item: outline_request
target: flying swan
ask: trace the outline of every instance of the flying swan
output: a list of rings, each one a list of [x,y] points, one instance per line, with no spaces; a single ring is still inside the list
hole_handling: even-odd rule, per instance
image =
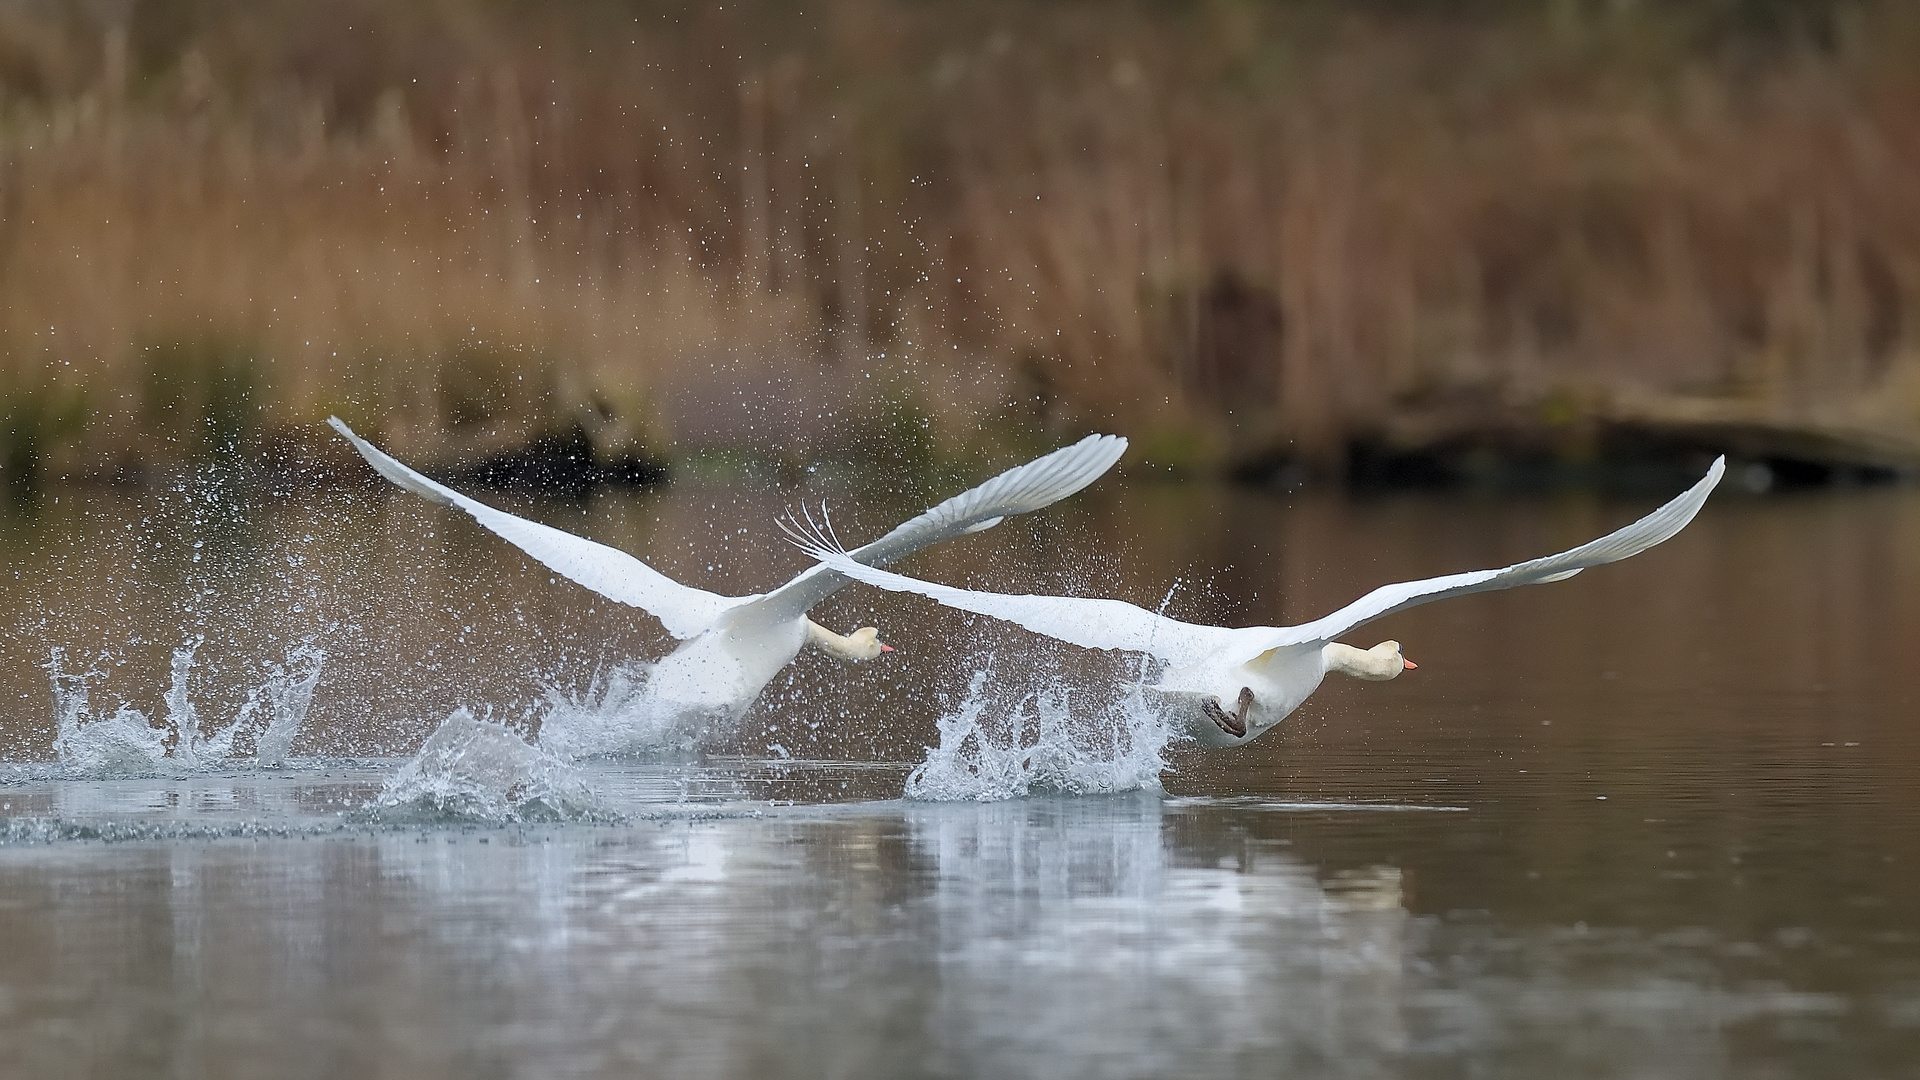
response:
[[[848,661],[871,659],[891,650],[870,626],[840,636],[805,617],[811,607],[849,584],[847,577],[816,563],[771,592],[739,597],[725,596],[678,583],[621,550],[498,510],[424,477],[366,442],[335,416],[328,420],[384,478],[431,501],[456,507],[551,570],[610,599],[648,611],[682,644],[653,668],[647,687],[655,707],[688,718],[736,719],[770,680],[808,644]],[[1111,467],[1126,450],[1126,438],[1095,435],[1010,470],[903,523],[879,539],[843,555],[856,563],[884,564],[939,541],[991,528],[1005,517],[1041,509],[1086,487]]]
[[[801,530],[794,540],[819,563],[853,579],[891,591],[918,593],[951,607],[1004,620],[1072,644],[1093,649],[1144,652],[1164,662],[1164,670],[1150,687],[1197,741],[1212,748],[1240,746],[1263,734],[1298,707],[1331,671],[1369,681],[1386,681],[1417,665],[1404,658],[1399,642],[1388,640],[1366,651],[1332,640],[1364,624],[1402,610],[1451,596],[1564,580],[1587,568],[1627,558],[1673,537],[1692,520],[1726,470],[1723,456],[1688,490],[1630,526],[1570,550],[1501,569],[1476,571],[1383,586],[1320,620],[1297,626],[1229,628],[1182,623],[1119,600],[989,593],[929,583],[862,564],[858,552],[844,552],[819,530]]]

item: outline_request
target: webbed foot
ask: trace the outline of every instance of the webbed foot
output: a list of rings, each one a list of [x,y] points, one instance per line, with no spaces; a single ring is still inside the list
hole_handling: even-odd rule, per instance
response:
[[[1233,713],[1228,713],[1221,707],[1218,698],[1211,698],[1202,703],[1202,710],[1211,720],[1225,732],[1236,738],[1243,738],[1247,733],[1246,717],[1255,697],[1249,687],[1243,687],[1238,697],[1238,708]]]

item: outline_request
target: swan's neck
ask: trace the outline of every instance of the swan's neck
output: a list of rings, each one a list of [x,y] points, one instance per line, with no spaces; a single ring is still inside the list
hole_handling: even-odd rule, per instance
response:
[[[850,635],[841,635],[833,632],[808,619],[806,623],[809,643],[825,652],[847,661],[871,660],[886,650],[877,639],[877,629],[873,627],[860,628]]]
[[[1399,643],[1395,641],[1387,641],[1365,651],[1337,642],[1328,643],[1322,650],[1326,670],[1368,681],[1383,681],[1395,678],[1405,669],[1405,662]]]

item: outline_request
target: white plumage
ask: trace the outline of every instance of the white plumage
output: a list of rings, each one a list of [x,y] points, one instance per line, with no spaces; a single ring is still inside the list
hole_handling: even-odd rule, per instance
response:
[[[676,582],[626,552],[491,507],[425,477],[364,441],[336,417],[330,422],[382,476],[412,493],[461,510],[556,573],[609,598],[651,613],[683,644],[653,668],[648,692],[655,709],[691,717],[734,717],[744,710],[767,683],[809,642],[846,659],[869,659],[887,650],[871,626],[843,636],[824,629],[804,616],[811,607],[850,583],[845,575],[816,564],[768,593],[737,597],[721,595]],[[843,555],[856,563],[883,564],[939,541],[992,527],[1005,517],[1040,509],[1088,486],[1116,462],[1127,446],[1125,438],[1097,434],[1006,472],[903,523],[879,539]]]
[[[1240,746],[1273,727],[1311,694],[1329,670],[1373,681],[1394,678],[1407,666],[1395,641],[1362,651],[1336,642],[1336,638],[1368,622],[1411,607],[1452,596],[1562,580],[1589,568],[1633,556],[1675,535],[1692,520],[1726,470],[1722,457],[1687,491],[1631,525],[1568,551],[1497,570],[1482,570],[1383,586],[1328,616],[1299,626],[1232,628],[1186,624],[1120,600],[990,593],[930,583],[866,565],[818,535],[806,538],[802,548],[827,567],[856,580],[888,590],[921,594],[951,607],[989,616],[1086,648],[1143,652],[1167,662],[1165,671],[1152,687],[1204,745]]]

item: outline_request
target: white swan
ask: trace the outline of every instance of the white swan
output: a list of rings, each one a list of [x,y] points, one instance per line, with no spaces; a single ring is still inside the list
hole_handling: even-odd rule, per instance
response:
[[[848,635],[837,634],[804,617],[810,608],[850,583],[846,577],[816,563],[771,592],[741,597],[724,596],[678,583],[623,551],[498,510],[422,476],[366,442],[335,416],[329,421],[379,473],[397,485],[429,500],[458,508],[553,571],[615,601],[643,609],[658,618],[669,633],[685,642],[653,668],[647,684],[650,703],[668,715],[690,719],[734,718],[744,711],[765,685],[809,643],[845,660],[868,660],[892,649],[879,641],[877,628],[863,627]],[[1095,435],[1008,471],[905,522],[877,540],[847,553],[848,559],[883,564],[941,540],[990,528],[1005,517],[1040,509],[1086,487],[1115,463],[1127,447],[1125,438]]]
[[[1391,640],[1364,651],[1332,640],[1359,626],[1392,613],[1447,597],[1567,579],[1584,569],[1630,557],[1675,535],[1691,521],[1726,470],[1723,457],[1690,489],[1632,525],[1568,551],[1497,570],[1476,571],[1383,586],[1328,616],[1300,626],[1228,628],[1182,623],[1119,600],[989,593],[933,584],[860,564],[817,531],[799,538],[802,548],[824,565],[857,580],[892,591],[919,593],[954,608],[994,617],[1085,648],[1144,652],[1164,661],[1165,669],[1150,688],[1196,740],[1211,747],[1241,746],[1272,728],[1313,693],[1329,670],[1374,682],[1388,680],[1415,666]]]

